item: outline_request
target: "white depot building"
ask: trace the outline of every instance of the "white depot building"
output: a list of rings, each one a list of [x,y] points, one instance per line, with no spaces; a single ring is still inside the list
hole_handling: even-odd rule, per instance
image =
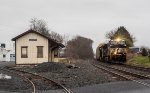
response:
[[[6,44],[4,43],[0,43],[0,61],[6,62],[4,61],[8,62],[9,61],[15,61],[15,53],[14,49],[9,50],[11,49],[6,49]]]

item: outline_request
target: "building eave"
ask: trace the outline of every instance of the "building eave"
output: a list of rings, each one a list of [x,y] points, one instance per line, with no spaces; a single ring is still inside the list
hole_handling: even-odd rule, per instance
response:
[[[54,43],[63,48],[64,47],[66,47],[61,43],[59,43],[51,38],[38,32],[31,29],[27,31],[11,39],[13,41],[15,41],[21,37],[29,33],[34,33],[39,34],[39,35],[44,37],[50,41]]]

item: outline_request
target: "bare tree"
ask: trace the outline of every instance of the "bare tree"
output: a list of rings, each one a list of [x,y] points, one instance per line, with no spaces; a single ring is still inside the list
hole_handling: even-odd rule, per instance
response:
[[[115,35],[116,31],[112,30],[111,31],[106,33],[105,37],[109,39],[113,39],[114,35]]]
[[[30,27],[30,29],[32,29],[45,35],[49,35],[49,30],[47,24],[44,20],[40,19],[42,20],[38,20],[37,18],[33,18],[32,20],[31,18],[30,24],[31,22]]]
[[[50,32],[50,37],[55,40],[57,40],[57,42],[62,43],[64,39],[65,38],[61,35],[53,31]]]
[[[67,34],[65,35],[63,35],[63,43],[66,47],[68,40],[69,42],[69,35]]]
[[[31,22],[30,27],[30,29],[32,29],[36,31],[49,37],[55,40],[59,43],[63,43],[65,37],[64,36],[57,33],[53,31],[50,31],[48,28],[47,23],[43,20],[42,19],[38,20],[37,18],[33,18],[32,20],[31,18],[30,24]]]
[[[66,56],[70,58],[81,59],[92,59],[94,57],[93,48],[92,50],[92,45],[93,41],[90,39],[84,37],[78,36],[76,36],[76,37],[69,41],[67,43],[65,54]]]

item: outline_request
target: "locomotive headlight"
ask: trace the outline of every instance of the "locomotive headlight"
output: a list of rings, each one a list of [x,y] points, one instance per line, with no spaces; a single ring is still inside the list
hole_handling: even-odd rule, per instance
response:
[[[117,53],[115,50],[114,54],[116,55]]]
[[[119,42],[122,40],[119,38],[117,38],[116,41]]]

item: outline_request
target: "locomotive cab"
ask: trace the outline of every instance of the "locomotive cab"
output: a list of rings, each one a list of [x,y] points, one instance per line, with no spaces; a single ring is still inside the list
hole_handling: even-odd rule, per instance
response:
[[[126,48],[127,48],[126,44],[124,40],[112,40],[109,42],[110,46],[110,61],[118,62],[121,63],[119,62],[123,63],[126,62],[126,56],[127,52]]]

